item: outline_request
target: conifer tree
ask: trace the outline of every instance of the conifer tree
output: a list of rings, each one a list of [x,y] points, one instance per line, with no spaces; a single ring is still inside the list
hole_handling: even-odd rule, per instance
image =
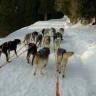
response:
[[[47,20],[47,14],[52,13],[54,10],[54,0],[40,0],[40,6],[38,10],[38,13],[42,15],[44,15],[44,20]]]
[[[80,13],[80,16],[84,18],[88,19],[92,17],[96,17],[96,0],[90,0],[92,1],[88,0],[79,0],[79,5],[78,9]],[[85,6],[86,6],[86,7],[85,8]]]
[[[70,2],[67,0],[62,0],[62,7],[61,11],[66,15],[67,15],[69,18],[71,14],[70,13]]]
[[[20,14],[18,12],[18,2],[17,1],[19,0],[12,0],[14,1],[10,0],[1,0],[0,7],[0,31],[2,34],[3,35],[8,35],[9,33],[14,31],[20,28],[21,28],[20,21]]]
[[[33,23],[37,20],[38,14],[38,1],[36,0],[28,0],[26,1],[25,12],[25,18],[24,16],[26,25],[32,24]]]

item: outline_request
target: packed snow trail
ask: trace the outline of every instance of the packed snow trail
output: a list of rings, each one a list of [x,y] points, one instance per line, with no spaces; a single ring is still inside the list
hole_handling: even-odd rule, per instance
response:
[[[33,75],[33,67],[31,64],[32,57],[30,57],[30,64],[27,63],[26,56],[27,53],[22,54],[20,57],[13,61],[9,64],[5,66],[0,69],[0,96],[56,96],[56,69],[55,58],[53,48],[53,43],[51,39],[51,41],[50,48],[51,52],[47,66],[43,70],[44,76],[40,75],[40,66],[38,67],[36,76]],[[58,32],[59,28],[65,28],[64,39],[61,43],[61,48],[65,48],[68,51],[73,51],[74,53],[74,55],[73,56],[69,58],[66,68],[65,74],[65,78],[62,78],[61,73],[59,76],[60,94],[60,96],[95,96],[95,90],[91,90],[93,89],[93,85],[91,83],[90,77],[88,72],[86,69],[85,65],[81,62],[81,58],[78,57],[78,55],[74,49],[75,47],[73,39],[72,34],[70,36],[70,26],[68,29],[65,25],[64,27],[64,20],[58,21],[60,20],[55,20],[51,21],[40,21],[30,26],[21,29],[16,32],[15,32],[8,36],[0,42],[1,43],[11,39],[18,38],[20,38],[22,41],[24,37],[28,32],[38,31],[39,32],[44,28],[48,28],[52,27],[56,28],[57,33]],[[5,59],[5,56],[4,55],[1,57],[0,64],[0,66]],[[26,47],[22,49],[18,54],[20,54],[20,52],[23,52],[26,48]],[[21,44],[19,47],[18,45],[18,51],[22,46]],[[15,37],[16,36],[18,37]],[[11,53],[12,55],[12,52]]]

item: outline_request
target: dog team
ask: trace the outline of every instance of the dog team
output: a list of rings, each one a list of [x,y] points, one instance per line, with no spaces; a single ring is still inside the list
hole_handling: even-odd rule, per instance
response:
[[[60,49],[60,44],[62,41],[64,37],[64,28],[60,28],[58,33],[57,31],[56,33],[56,29],[52,27],[53,28],[47,29],[42,29],[42,33],[37,33],[39,32],[35,31],[31,33],[29,33],[25,35],[23,43],[27,46],[28,50],[27,49],[27,54],[26,58],[28,63],[30,62],[30,55],[33,55],[32,61],[32,65],[34,68],[34,77],[36,74],[37,67],[40,63],[41,68],[40,70],[40,74],[44,75],[43,74],[43,72],[42,71],[45,66],[46,68],[46,64],[47,65],[50,53],[50,46],[51,36],[53,40],[54,51],[56,54],[57,62],[56,60],[57,64],[57,70],[59,73],[60,74],[61,72],[63,79],[65,75],[65,70],[67,62],[69,57],[73,55],[74,53],[70,51],[71,52],[67,52],[65,49],[61,48]],[[16,49],[17,49],[17,45],[20,44],[21,44],[21,40],[19,39],[15,39],[12,41],[6,42],[0,45],[0,55],[1,57],[1,53],[4,53],[6,57],[6,62],[9,62],[10,56],[10,51],[14,51],[17,57],[18,55]],[[37,50],[38,48],[42,46],[42,42],[43,44],[43,48],[38,51]],[[32,43],[32,41],[34,42],[36,43]]]

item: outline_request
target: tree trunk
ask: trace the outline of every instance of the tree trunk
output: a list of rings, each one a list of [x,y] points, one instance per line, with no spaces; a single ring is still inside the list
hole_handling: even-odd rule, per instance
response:
[[[45,13],[44,17],[44,21],[47,21],[47,13]]]
[[[95,24],[96,22],[96,15],[95,17]]]

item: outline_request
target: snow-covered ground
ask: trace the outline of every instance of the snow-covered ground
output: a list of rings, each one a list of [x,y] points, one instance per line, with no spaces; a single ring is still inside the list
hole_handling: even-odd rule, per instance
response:
[[[68,23],[68,19],[69,18],[65,17],[61,19],[54,19],[47,21],[39,21],[35,23],[34,24],[23,28],[14,32],[1,40],[0,39],[0,44],[4,43],[4,42],[12,40],[18,38],[22,40],[22,42],[25,35],[26,34],[35,31],[42,32],[40,31],[44,28],[49,28],[53,27],[56,28],[56,31],[59,31],[59,28],[64,28],[65,30],[63,41],[61,43],[61,48],[65,48],[68,51],[73,51],[74,53],[74,55],[69,58],[66,68],[65,74],[65,78],[62,78],[62,76],[60,74],[59,77],[60,96],[96,96],[96,70],[96,63],[95,65],[96,57],[96,26],[88,25],[82,25],[80,24],[72,25]],[[50,48],[51,52],[47,66],[43,70],[44,75],[43,76],[39,74],[40,67],[38,67],[37,73],[35,77],[33,74],[33,69],[32,65],[27,63],[26,58],[26,51],[25,53],[21,55],[10,63],[6,65],[0,69],[0,96],[56,96],[56,64],[55,57],[53,49],[53,43],[51,40]],[[3,53],[0,59],[0,65],[2,65],[5,61],[5,56]],[[18,52],[18,54],[19,54],[25,50],[27,48],[25,46],[23,49]],[[23,47],[23,44],[19,45],[17,50],[18,50]],[[15,53],[13,52],[11,52],[11,55]],[[32,56],[30,59],[31,62],[32,58]]]

